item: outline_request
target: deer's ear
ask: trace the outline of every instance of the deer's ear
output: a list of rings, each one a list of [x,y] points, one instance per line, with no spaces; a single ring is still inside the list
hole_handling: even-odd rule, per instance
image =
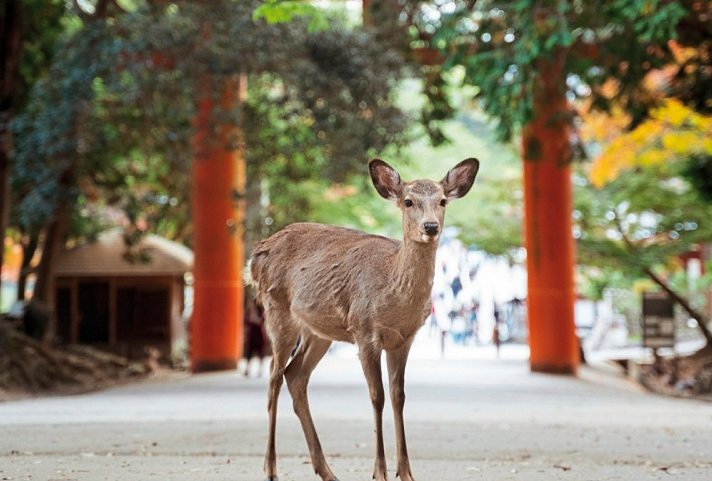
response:
[[[462,197],[468,193],[473,184],[479,168],[479,161],[474,158],[468,158],[459,163],[448,172],[441,182],[443,186],[446,195],[448,199],[454,199]]]
[[[402,184],[399,173],[385,162],[379,159],[374,159],[369,162],[369,170],[374,185],[379,194],[383,197],[389,200],[397,200],[401,194]]]

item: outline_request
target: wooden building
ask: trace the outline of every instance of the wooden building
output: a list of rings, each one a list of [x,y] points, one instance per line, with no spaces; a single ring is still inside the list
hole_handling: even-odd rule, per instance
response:
[[[120,230],[110,230],[94,241],[59,253],[56,270],[55,297],[57,319],[56,336],[61,342],[92,344],[129,357],[143,357],[147,347],[157,348],[165,356],[170,356],[178,346],[185,345],[187,324],[183,319],[185,276],[193,268],[193,253],[187,247],[154,235],[147,235],[132,252],[138,252],[143,261],[129,262],[126,257],[126,248]]]

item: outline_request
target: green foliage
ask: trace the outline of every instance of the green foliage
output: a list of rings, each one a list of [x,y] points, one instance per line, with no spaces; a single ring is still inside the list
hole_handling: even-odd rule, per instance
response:
[[[280,224],[302,219],[310,212],[312,192],[296,184],[307,180],[344,181],[354,172],[365,172],[366,159],[376,151],[400,142],[407,118],[393,105],[391,92],[403,68],[400,56],[361,31],[345,29],[333,22],[328,29],[315,32],[300,17],[288,23],[269,24],[252,18],[258,1],[235,2],[226,0],[206,5],[198,2],[146,3],[105,18],[94,18],[68,30],[58,45],[49,76],[34,87],[31,104],[13,125],[18,139],[14,185],[18,198],[15,221],[22,226],[41,226],[52,216],[57,205],[64,202],[75,207],[74,219],[95,218],[99,211],[118,213],[139,231],[147,229],[189,242],[189,168],[192,157],[192,122],[199,97],[220,91],[226,80],[238,74],[248,74],[252,86],[249,99],[243,107],[228,111],[216,108],[211,118],[215,125],[233,124],[243,129],[252,184],[267,177],[272,199],[279,203]]]
[[[617,268],[605,267],[600,267],[579,264],[577,267],[577,292],[586,298],[599,301],[603,299],[606,289],[617,288],[629,289],[636,278],[628,273]]]
[[[309,3],[303,1],[285,0],[268,0],[253,11],[253,19],[256,20],[264,19],[270,24],[290,22],[299,17],[303,17],[308,19],[308,29],[311,33],[328,29],[329,23],[321,9]]]
[[[285,115],[286,107],[275,101],[277,94],[259,86],[258,79],[252,79],[250,83],[256,91],[250,92],[248,105],[259,112],[249,112],[248,118],[254,118],[255,127],[247,137],[257,135],[256,144],[274,150],[260,150],[258,154],[271,158],[270,162],[249,162],[248,169],[263,169],[264,174],[250,174],[251,178],[259,177],[268,181],[263,186],[269,198],[269,204],[263,212],[273,222],[262,234],[267,235],[294,219],[338,224],[398,238],[402,235],[401,217],[398,209],[377,195],[365,170],[336,183],[326,177],[316,178],[309,176],[312,165],[319,169],[326,159],[321,157],[319,149],[308,149],[313,133],[309,127],[309,120]],[[492,127],[481,113],[470,108],[464,99],[465,92],[455,88],[452,93],[456,102],[462,102],[462,108],[457,118],[443,122],[442,130],[451,141],[437,146],[432,145],[425,130],[418,124],[413,125],[408,135],[411,142],[399,150],[389,148],[378,155],[396,168],[406,180],[421,178],[441,179],[449,169],[462,159],[473,156],[481,160],[481,169],[472,192],[448,206],[446,225],[458,227],[461,239],[470,246],[482,249],[493,255],[512,255],[522,244],[521,175],[518,156],[514,147],[497,143]],[[410,79],[398,84],[396,105],[415,117],[425,100],[420,82]],[[281,139],[288,139],[296,146],[292,155],[282,155]],[[271,82],[269,75],[264,81]]]
[[[104,137],[99,134],[105,126],[94,117],[95,84],[101,75],[108,75],[114,62],[115,46],[106,25],[98,21],[85,26],[80,34],[68,35],[59,41],[57,52],[47,75],[34,86],[31,99],[24,112],[15,119],[13,125],[16,147],[12,177],[15,200],[15,223],[25,230],[36,230],[51,219],[60,203],[72,204],[79,194],[78,183],[85,177],[109,167]]]
[[[459,237],[467,246],[483,250],[492,255],[514,256],[522,245],[523,205],[520,159],[514,147],[497,141],[493,126],[480,111],[467,104],[464,98],[467,92],[457,88],[452,90],[453,99],[462,106],[456,119],[445,121],[441,126],[442,132],[451,141],[435,146],[427,140],[427,132],[419,132],[421,136],[404,150],[406,163],[404,167],[394,162],[405,179],[423,178],[442,179],[448,169],[464,158],[475,157],[480,160],[481,166],[472,191],[465,197],[451,203],[447,210],[446,224],[458,227]],[[411,92],[419,90],[419,86],[404,86],[402,103],[415,111],[421,107],[419,100]]]
[[[457,67],[465,69],[464,83],[479,86],[478,98],[484,110],[498,121],[498,133],[501,138],[511,138],[517,129],[532,118],[535,96],[541,76],[541,61],[563,61],[563,74],[557,81],[557,88],[566,89],[572,99],[581,96],[590,97],[594,106],[606,109],[614,101],[623,106],[638,120],[647,112],[648,102],[641,94],[641,80],[650,71],[668,62],[671,57],[667,42],[675,37],[677,25],[686,13],[679,3],[660,0],[620,0],[605,2],[554,0],[533,3],[528,0],[508,1],[487,0],[475,2],[459,0],[452,12],[452,2],[430,6],[440,11],[421,15],[415,23],[421,32],[431,32],[429,43],[447,56],[443,71]],[[603,87],[611,79],[616,80],[618,88],[611,92]]]
[[[17,89],[15,105],[20,108],[26,103],[28,94],[34,83],[44,75],[58,45],[57,40],[62,33],[65,16],[65,2],[61,0],[22,0],[21,5],[21,18],[22,50],[19,67],[19,84]]]
[[[710,42],[709,9],[704,2],[670,2],[662,0],[618,0],[607,2],[593,2],[554,0],[535,2],[520,0],[505,2],[493,0],[430,3],[414,17],[418,40],[440,50],[446,59],[440,74],[462,71],[463,84],[475,86],[477,100],[486,113],[498,122],[497,131],[501,139],[511,139],[533,118],[536,99],[547,99],[543,87],[565,93],[573,106],[576,99],[585,99],[592,108],[609,112],[613,105],[629,114],[630,128],[640,124],[661,98],[647,90],[643,80],[650,73],[678,61],[681,53],[672,50],[670,40],[679,37],[684,46],[703,47],[693,53],[683,52],[689,59],[670,82],[671,90],[684,97],[685,84],[698,92],[684,101],[690,104],[705,102],[708,95],[701,87],[709,83],[708,54]],[[578,253],[593,294],[620,272],[628,279],[640,275],[642,271],[686,250],[694,243],[709,239],[712,235],[705,221],[710,215],[710,204],[701,201],[699,174],[706,171],[706,161],[699,159],[684,170],[678,165],[672,170],[663,166],[636,169],[635,173],[596,190],[582,177],[576,178],[576,233],[579,245]],[[560,73],[544,68],[552,65],[560,69]],[[440,119],[430,116],[436,124]]]
[[[393,89],[401,75],[402,61],[398,53],[385,49],[363,32],[335,28],[306,37],[298,50],[293,39],[290,46],[277,41],[277,50],[270,58],[267,71],[280,80],[261,80],[259,85],[269,98],[256,100],[266,109],[282,109],[278,117],[307,124],[313,135],[313,146],[322,150],[325,161],[311,166],[310,175],[314,175],[314,169],[320,169],[319,175],[338,181],[344,180],[350,172],[364,172],[367,159],[390,145],[399,143],[408,120],[394,104]],[[274,158],[269,149],[275,149],[271,142],[260,147],[255,146],[250,155],[254,159]],[[301,155],[302,146],[299,142],[295,147],[280,146],[281,155]],[[282,55],[309,60],[292,63],[286,58],[280,62]],[[248,123],[269,129],[270,123],[255,122],[247,119]],[[289,29],[299,28],[290,23]]]
[[[476,192],[476,209],[467,211],[456,209],[452,215],[454,224],[462,228],[460,237],[463,242],[486,252],[491,255],[513,257],[517,249],[523,246],[523,201],[521,187],[521,176],[510,171],[493,178],[483,178]]]
[[[694,244],[707,241],[712,237],[712,227],[708,221],[712,213],[712,204],[700,201],[699,193],[677,171],[671,170],[669,166],[657,166],[640,168],[632,175],[627,175],[595,190],[583,176],[577,176],[575,216],[579,258],[580,264],[625,272],[629,276],[642,276],[645,269],[665,263],[670,258],[688,252]]]
[[[283,82],[271,74],[250,77],[250,90],[243,114],[244,133],[247,145],[248,179],[263,179],[262,186],[249,197],[255,199],[261,195],[267,195],[268,204],[262,212],[253,212],[253,219],[247,219],[252,230],[256,230],[263,217],[269,217],[270,223],[261,235],[267,235],[294,221],[313,221],[339,224],[361,229],[381,228],[393,220],[391,216],[382,217],[382,206],[372,206],[373,194],[363,160],[353,156],[353,151],[367,151],[372,157],[379,150],[398,144],[397,132],[392,132],[391,142],[380,144],[377,150],[368,145],[369,134],[365,131],[358,136],[352,133],[362,125],[368,130],[368,125],[344,117],[339,123],[338,116],[344,115],[348,104],[328,110],[324,96],[315,100],[307,99],[312,108],[304,108],[298,89],[286,88]],[[331,123],[349,126],[344,143],[337,146],[326,140],[325,134]],[[393,108],[392,112],[402,116],[397,109]],[[367,101],[365,92],[360,102]],[[328,115],[320,114],[322,108]]]

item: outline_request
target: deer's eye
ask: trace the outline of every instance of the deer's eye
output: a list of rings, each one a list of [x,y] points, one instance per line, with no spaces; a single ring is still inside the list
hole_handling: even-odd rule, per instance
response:
[[[443,199],[440,201],[440,205],[444,207],[447,205],[447,199]]]
[[[413,205],[413,201],[411,199],[407,199],[404,201],[404,205],[407,207],[412,207]]]

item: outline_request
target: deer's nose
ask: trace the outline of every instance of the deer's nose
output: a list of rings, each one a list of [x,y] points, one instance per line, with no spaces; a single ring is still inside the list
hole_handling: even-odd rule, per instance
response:
[[[423,225],[424,230],[426,234],[430,236],[434,236],[438,234],[439,230],[439,224],[436,222],[425,222]]]

